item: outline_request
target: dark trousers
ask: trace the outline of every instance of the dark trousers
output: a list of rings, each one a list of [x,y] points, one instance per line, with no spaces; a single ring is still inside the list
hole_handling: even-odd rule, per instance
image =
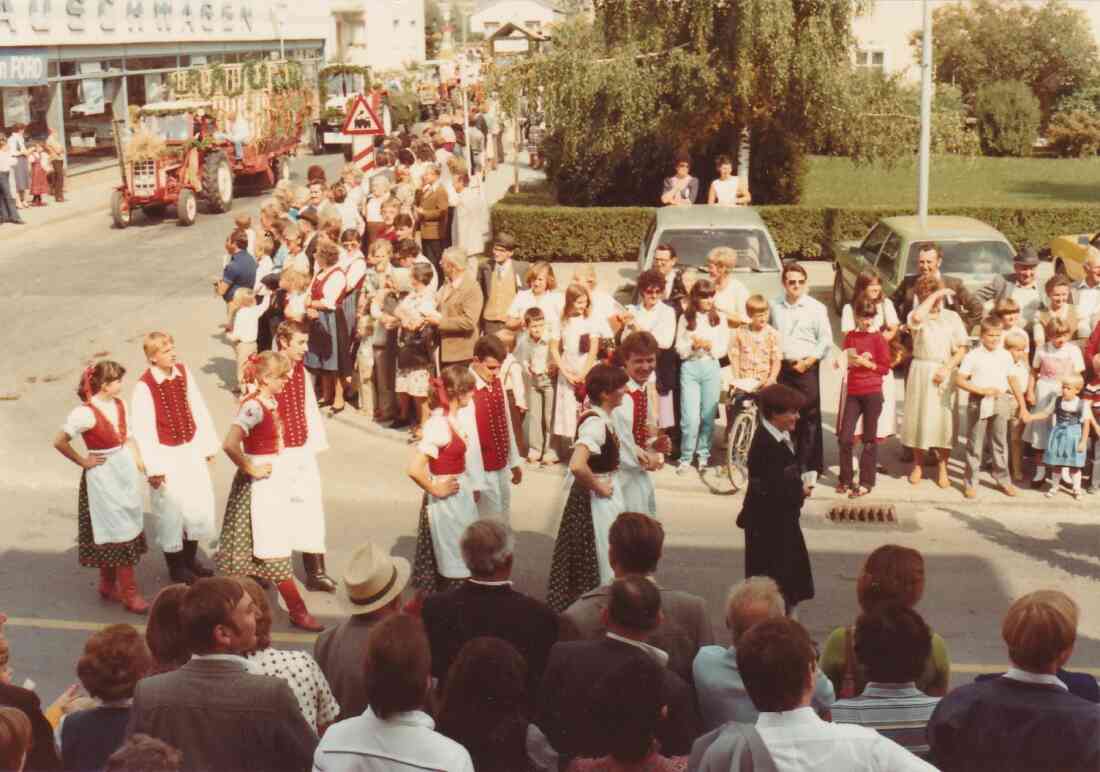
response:
[[[481,323],[483,335],[494,335],[500,330],[504,328],[506,323],[503,321],[483,319]]]
[[[0,172],[0,224],[10,222],[21,222],[22,219],[18,212],[14,198],[12,196],[10,184],[10,174],[6,172]]]
[[[816,363],[803,374],[792,368],[793,362],[784,359],[778,381],[800,392],[807,401],[802,409],[793,436],[796,454],[803,471],[815,471],[819,474],[824,474],[822,424],[820,405],[819,374],[820,363]]]
[[[50,181],[51,191],[51,195],[58,201],[63,201],[65,172],[63,160],[51,160],[52,173]]]
[[[397,415],[396,388],[395,384],[396,374],[396,356],[391,346],[374,346],[374,367],[372,377],[375,409],[380,415],[380,420],[391,420]]]
[[[421,247],[424,255],[432,264],[435,268],[438,276],[442,277],[441,258],[444,247],[443,241],[439,239],[422,239]]]
[[[869,489],[874,487],[876,481],[877,463],[877,427],[884,403],[883,393],[879,393],[863,395],[847,395],[838,440],[840,455],[840,483],[844,485],[853,485],[853,457],[854,433],[857,422],[862,415],[862,448],[860,456],[859,484]]]

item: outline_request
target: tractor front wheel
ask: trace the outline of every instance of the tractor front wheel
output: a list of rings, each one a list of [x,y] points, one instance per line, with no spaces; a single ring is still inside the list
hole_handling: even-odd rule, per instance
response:
[[[123,229],[127,227],[131,224],[132,214],[131,210],[122,191],[116,190],[112,192],[111,201],[111,213],[113,222],[116,228]]]
[[[198,204],[196,195],[191,189],[185,188],[180,191],[177,203],[177,219],[179,224],[183,226],[190,226],[196,221],[198,209]]]
[[[213,212],[220,213],[228,211],[232,205],[234,190],[234,180],[231,166],[228,159],[220,150],[207,154],[203,161],[202,172],[202,193]]]

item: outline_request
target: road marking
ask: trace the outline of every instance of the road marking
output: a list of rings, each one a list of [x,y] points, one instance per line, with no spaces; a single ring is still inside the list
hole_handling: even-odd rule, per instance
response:
[[[71,620],[43,619],[16,617],[11,617],[6,621],[5,626],[55,630],[96,632],[113,623],[102,623]],[[282,633],[272,632],[271,637],[272,641],[282,643],[313,643],[318,635],[306,633]],[[145,625],[130,623],[140,631],[144,633]]]
[[[10,617],[5,624],[14,627],[22,627],[57,630],[94,632],[114,623],[100,623],[83,621]],[[989,664],[959,663],[951,662],[951,673],[974,674],[1004,672],[1007,667],[1006,663]],[[314,634],[302,633],[272,633],[271,638],[274,642],[285,643],[311,643],[318,637]],[[1100,668],[1076,667],[1071,665],[1071,671],[1087,673],[1100,679]],[[136,628],[143,632],[145,626],[134,624]]]

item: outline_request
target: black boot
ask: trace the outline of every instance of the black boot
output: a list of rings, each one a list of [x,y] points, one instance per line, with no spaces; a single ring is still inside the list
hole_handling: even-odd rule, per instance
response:
[[[164,556],[169,569],[171,581],[175,583],[183,583],[190,585],[195,581],[197,577],[186,565],[185,553],[182,550],[178,552],[165,552]]]
[[[306,575],[305,587],[312,591],[322,591],[332,593],[336,591],[336,582],[325,573],[325,557],[323,553],[303,553],[303,559]]]
[[[183,540],[183,553],[186,568],[192,572],[197,577],[211,577],[215,574],[213,570],[199,562],[197,558],[198,541],[194,540]]]

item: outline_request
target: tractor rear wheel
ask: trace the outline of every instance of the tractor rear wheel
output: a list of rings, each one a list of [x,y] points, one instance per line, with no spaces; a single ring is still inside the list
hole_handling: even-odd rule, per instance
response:
[[[178,223],[182,226],[189,226],[195,223],[197,215],[197,198],[194,192],[190,188],[185,188],[180,191],[177,203],[177,217]]]
[[[112,192],[111,201],[111,211],[112,219],[116,228],[123,229],[131,225],[132,213],[121,190],[116,190]]]
[[[232,205],[234,190],[234,180],[231,166],[228,159],[222,151],[215,151],[205,156],[202,169],[202,194],[213,212],[220,213],[228,211]]]

